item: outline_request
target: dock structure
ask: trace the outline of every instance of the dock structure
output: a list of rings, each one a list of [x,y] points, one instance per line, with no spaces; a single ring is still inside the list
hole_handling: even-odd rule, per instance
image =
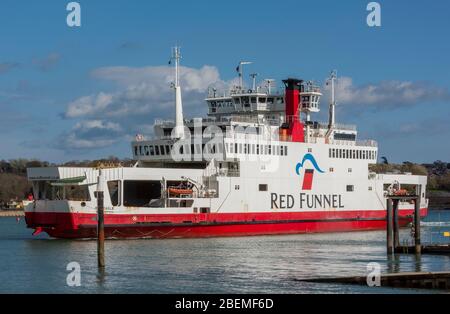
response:
[[[394,273],[381,275],[380,280],[381,287],[407,288],[424,289],[431,289],[450,290],[450,272],[405,272],[401,273]],[[304,279],[296,279],[296,281],[320,283],[340,283],[349,284],[368,285],[368,281],[367,276],[352,276],[350,277],[324,278]]]
[[[400,244],[399,227],[399,223],[398,206],[400,201],[413,201],[415,205],[414,208],[414,253],[421,254],[422,250],[420,231],[420,191],[418,191],[418,195],[388,195],[386,200],[387,216],[386,215],[387,222],[386,235],[387,249],[387,253],[390,254],[397,252],[403,252],[402,247]]]
[[[421,221],[420,216],[420,186],[417,186],[416,191],[416,195],[388,195],[386,198],[387,218],[386,238],[387,252],[389,255],[394,253],[413,254],[450,254],[450,244],[434,244],[422,245],[421,240],[421,234],[420,225]],[[399,226],[399,219],[398,210],[400,201],[413,201],[415,205],[414,208],[414,246],[403,245],[400,245]]]

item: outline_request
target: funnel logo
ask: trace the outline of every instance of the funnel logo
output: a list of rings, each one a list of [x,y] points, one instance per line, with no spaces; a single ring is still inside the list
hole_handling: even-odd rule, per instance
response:
[[[305,168],[305,169],[305,172],[303,180],[302,190],[311,190],[313,182],[314,170],[318,171],[320,173],[324,173],[324,171],[320,169],[313,155],[309,153],[305,154],[301,162],[297,163],[296,167],[296,171],[297,175],[300,175],[301,168]],[[307,168],[306,169],[305,167],[307,160],[314,168],[315,169]]]

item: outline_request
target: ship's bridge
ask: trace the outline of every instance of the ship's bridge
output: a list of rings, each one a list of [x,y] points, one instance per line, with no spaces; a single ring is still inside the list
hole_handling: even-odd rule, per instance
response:
[[[264,114],[269,112],[279,114],[284,113],[284,95],[271,93],[264,91],[259,88],[256,90],[246,90],[238,88],[234,88],[227,94],[218,97],[214,89],[210,91],[206,100],[208,107],[208,116],[219,116],[233,114],[257,114],[259,113]]]

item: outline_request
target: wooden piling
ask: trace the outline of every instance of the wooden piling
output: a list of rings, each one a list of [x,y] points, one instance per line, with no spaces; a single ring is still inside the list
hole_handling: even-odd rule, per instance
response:
[[[421,254],[421,245],[420,224],[420,188],[418,196],[414,201],[415,206],[414,213],[414,225],[415,231],[414,229],[415,247],[415,253],[417,254]]]
[[[97,191],[97,208],[98,206],[97,215],[98,216],[97,223],[97,243],[98,267],[100,268],[105,268],[104,249],[105,234],[104,231],[104,196],[103,191]]]
[[[399,225],[399,212],[398,214],[399,206],[399,199],[394,199],[393,202],[393,224],[394,244],[394,253],[399,246],[400,246]]]
[[[393,229],[393,202],[391,198],[387,198],[387,229],[386,227],[387,233],[386,237],[387,247],[387,253],[392,255],[393,251],[393,239],[392,235]]]

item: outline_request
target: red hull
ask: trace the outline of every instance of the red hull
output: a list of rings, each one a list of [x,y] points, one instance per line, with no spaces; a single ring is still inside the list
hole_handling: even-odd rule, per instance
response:
[[[189,214],[159,215],[142,214],[138,215],[127,215],[105,214],[105,235],[109,238],[189,238],[212,237],[225,237],[267,235],[356,231],[384,229],[386,225],[385,216],[387,212],[376,210],[366,210],[362,211],[310,212],[280,213]],[[96,215],[90,214],[48,213],[40,213],[26,212],[26,219],[28,228],[36,229],[40,228],[51,236],[58,238],[96,238]],[[407,225],[411,220],[413,210],[399,210],[399,221],[401,226]],[[427,209],[423,208],[420,216],[427,216]]]

